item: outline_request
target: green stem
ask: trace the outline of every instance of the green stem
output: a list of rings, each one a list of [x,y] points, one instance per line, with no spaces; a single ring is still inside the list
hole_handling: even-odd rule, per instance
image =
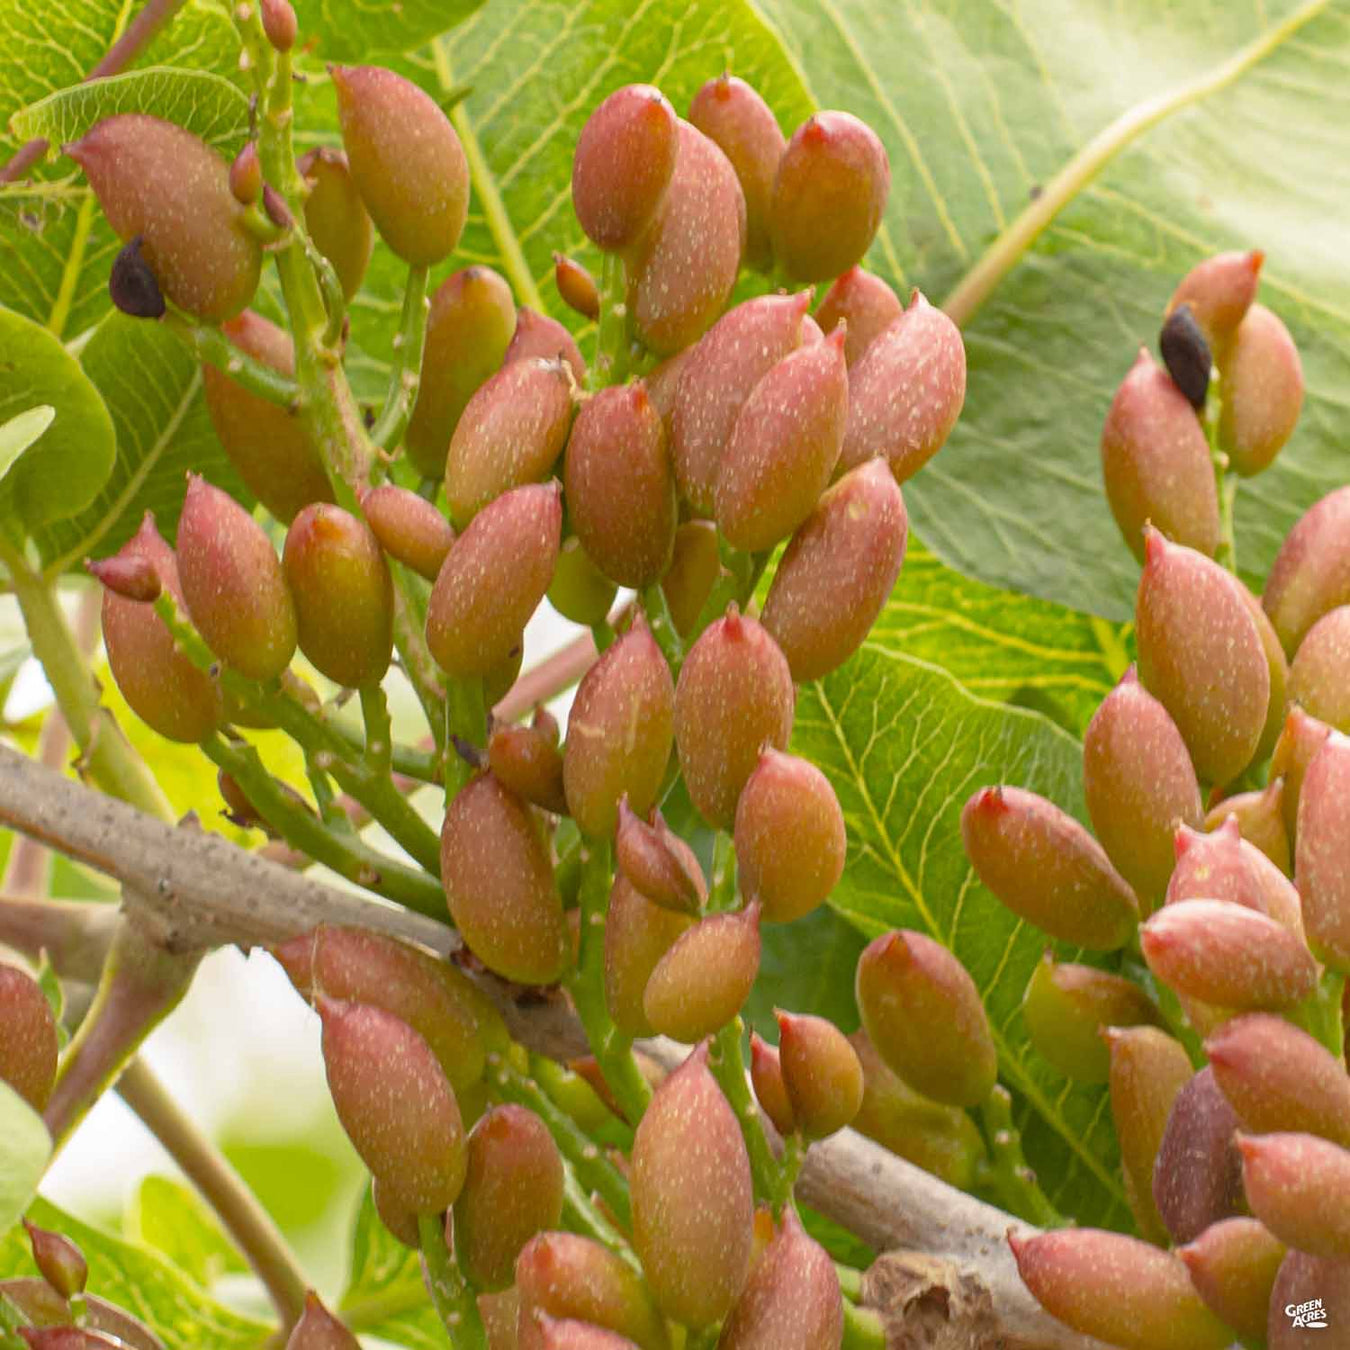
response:
[[[1344,1054],[1343,1001],[1346,977],[1334,971],[1326,970],[1313,993],[1299,1005],[1289,1011],[1290,1020],[1314,1037],[1338,1060]]]
[[[771,551],[753,554],[743,552],[730,547],[719,535],[719,548],[723,569],[707,598],[696,622],[691,639],[695,639],[712,623],[723,616],[730,604],[735,603],[743,609],[752,597],[771,555]]]
[[[200,362],[219,368],[243,389],[269,401],[291,409],[298,408],[302,398],[300,387],[294,380],[244,352],[229,341],[220,328],[198,322],[177,310],[169,310],[159,322],[176,335]]]
[[[758,1106],[751,1092],[744,1062],[742,1046],[743,1022],[738,1016],[715,1035],[709,1059],[709,1067],[733,1111],[740,1126],[749,1157],[755,1193],[759,1198],[769,1200],[778,1211],[791,1193],[791,1185],[784,1191],[784,1169],[773,1155],[764,1131]]]
[[[266,769],[254,748],[246,744],[233,746],[216,734],[201,743],[202,752],[233,777],[258,812],[288,843],[350,881],[420,913],[437,918],[444,918],[445,898],[439,883],[420,869],[409,867],[372,850],[354,834],[339,834],[283,791]]]
[[[419,387],[428,311],[426,293],[429,271],[425,265],[410,266],[399,328],[393,340],[394,352],[389,384],[382,412],[371,432],[371,438],[376,447],[388,452],[398,445],[406,428]]]
[[[267,1290],[286,1328],[294,1324],[303,1312],[308,1282],[274,1222],[220,1151],[181,1109],[142,1059],[132,1059],[116,1083],[117,1092],[153,1134],[217,1214]]]
[[[159,819],[172,822],[175,818],[171,805],[145,763],[121,731],[111,714],[101,706],[96,686],[57,598],[57,590],[29,568],[19,551],[0,536],[0,561],[7,567],[33,651],[42,666],[74,742],[81,751],[83,772],[102,790]]]
[[[1020,1134],[1013,1123],[1011,1094],[1001,1084],[995,1084],[981,1108],[995,1180],[1005,1209],[1010,1213],[1040,1227],[1051,1228],[1064,1226],[1065,1221],[1041,1190],[1034,1173],[1023,1156]]]
[[[456,740],[472,750],[485,750],[487,743],[487,719],[482,678],[447,679],[447,720],[452,746]],[[474,768],[465,757],[452,747],[446,758],[446,777],[447,798],[453,798],[472,776]]]
[[[391,559],[391,572],[394,582],[394,629],[395,645],[405,674],[411,683],[431,729],[437,752],[435,764],[439,782],[440,767],[445,759],[447,718],[444,678],[430,653],[425,636],[426,605],[430,590],[425,580],[402,565]]]
[[[493,1083],[504,1099],[529,1108],[543,1121],[586,1192],[599,1195],[623,1225],[631,1225],[631,1209],[627,1184],[622,1175],[590,1137],[541,1089],[536,1081],[520,1073],[504,1060],[499,1059],[490,1069]]]
[[[887,1339],[884,1323],[878,1313],[871,1309],[855,1305],[846,1299],[843,1305],[844,1328],[841,1350],[885,1350]]]
[[[636,1265],[636,1260],[623,1235],[597,1207],[580,1184],[573,1168],[564,1163],[564,1221],[568,1229],[590,1238]]]
[[[837,1276],[840,1284],[841,1294],[845,1300],[854,1303],[861,1303],[863,1272],[853,1267],[836,1262],[835,1267]]]
[[[439,754],[433,750],[428,750],[393,741],[390,754],[390,770],[395,774],[427,784],[437,784],[441,782],[442,767]],[[336,721],[328,724],[331,730],[345,741],[351,751],[364,751],[366,741],[353,730]]]
[[[715,835],[710,889],[706,909],[708,913],[730,911],[736,907],[737,895],[736,890],[737,874],[734,844],[731,836],[728,832],[720,830]]]
[[[380,684],[361,687],[359,692],[365,729],[365,753],[366,761],[372,773],[386,778],[391,772],[393,748],[392,725],[385,691]]]
[[[632,1054],[632,1041],[615,1026],[606,1006],[604,994],[604,929],[611,879],[611,843],[607,840],[588,839],[583,843],[580,897],[580,959],[567,978],[567,984],[601,1073],[628,1122],[635,1126],[642,1117],[651,1096],[651,1089]]]
[[[1235,536],[1234,513],[1238,477],[1231,469],[1230,458],[1220,445],[1220,426],[1222,406],[1221,382],[1217,370],[1211,372],[1205,407],[1201,421],[1209,448],[1216,481],[1220,521],[1220,540],[1214,559],[1233,573],[1237,574],[1237,553]]]
[[[622,382],[626,374],[628,359],[628,340],[627,283],[624,262],[618,254],[606,253],[603,260],[600,282],[600,315],[597,328],[597,344],[596,355],[590,369],[588,383],[593,391]]]
[[[664,591],[659,582],[641,590],[640,601],[653,636],[672,671],[672,676],[677,677],[684,658],[684,648],[674,623]]]
[[[474,1293],[467,1283],[450,1253],[445,1238],[443,1215],[422,1215],[417,1218],[425,1283],[436,1311],[445,1327],[453,1350],[488,1350],[488,1342]]]

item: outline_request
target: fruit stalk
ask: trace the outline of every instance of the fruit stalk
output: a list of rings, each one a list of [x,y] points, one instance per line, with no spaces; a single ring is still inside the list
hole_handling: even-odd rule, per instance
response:
[[[429,307],[426,295],[429,269],[426,265],[412,265],[409,270],[399,328],[393,340],[394,351],[388,388],[381,413],[370,433],[371,440],[378,449],[390,452],[399,442],[407,426],[420,383]]]
[[[1011,1094],[1003,1085],[995,1084],[981,1108],[993,1169],[993,1177],[1003,1206],[1011,1213],[1043,1228],[1063,1228],[1065,1221],[1040,1188],[1035,1175],[1023,1156],[1020,1133],[1013,1123]]]
[[[454,1350],[489,1350],[486,1334],[473,1290],[467,1284],[446,1244],[444,1215],[420,1214],[418,1220],[424,1280],[433,1304],[446,1329]]]
[[[684,655],[684,645],[676,629],[664,591],[660,583],[656,582],[640,591],[639,598],[652,634],[671,670],[672,677],[677,678]]]
[[[588,384],[593,391],[622,382],[626,377],[628,366],[630,321],[627,304],[627,281],[625,264],[620,254],[607,252],[604,256],[600,281],[600,314],[598,322],[596,355],[589,372]]]
[[[1220,534],[1219,544],[1214,556],[1215,561],[1237,575],[1237,557],[1234,522],[1234,509],[1239,476],[1232,470],[1229,457],[1220,447],[1219,440],[1222,409],[1222,382],[1216,371],[1211,373],[1202,420],[1202,425],[1209,448],[1216,478],[1219,504]]]
[[[298,406],[302,400],[301,390],[296,381],[244,352],[230,341],[220,327],[199,322],[176,308],[169,308],[159,322],[187,346],[197,360],[220,369],[244,390],[286,408]]]
[[[739,1016],[724,1026],[714,1038],[708,1066],[734,1113],[746,1144],[756,1196],[769,1200],[776,1214],[791,1201],[796,1172],[800,1169],[801,1155],[796,1157],[794,1166],[789,1167],[774,1157],[763,1126],[760,1108],[753,1096],[742,1053],[743,1022]]]

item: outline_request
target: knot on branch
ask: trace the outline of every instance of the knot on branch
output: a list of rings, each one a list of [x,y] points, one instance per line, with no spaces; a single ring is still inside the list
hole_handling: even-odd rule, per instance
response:
[[[990,1289],[975,1273],[944,1257],[917,1251],[896,1250],[880,1256],[863,1277],[863,1303],[880,1314],[886,1329],[888,1350],[1029,1350],[1028,1342],[1012,1340],[997,1318]]]

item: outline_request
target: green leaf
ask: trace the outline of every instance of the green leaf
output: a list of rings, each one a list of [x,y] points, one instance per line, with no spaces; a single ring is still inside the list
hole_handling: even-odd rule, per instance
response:
[[[1155,344],[1163,304],[1180,276],[1204,255],[1228,248],[1263,248],[1268,252],[1262,298],[1287,321],[1302,351],[1309,392],[1301,426],[1276,467],[1239,495],[1239,552],[1244,568],[1261,577],[1297,513],[1346,478],[1343,425],[1350,352],[1350,265],[1323,222],[1340,217],[1350,184],[1344,121],[1326,114],[1342,102],[1350,39],[1344,4],[1323,0],[1216,6],[1152,0],[1049,0],[1031,7],[992,0],[896,7],[867,0],[758,0],[791,51],[818,103],[850,109],[874,125],[890,151],[894,187],[870,263],[898,287],[921,286],[935,302],[946,298],[965,320],[970,372],[966,412],[945,451],[905,489],[914,522],[925,541],[961,572],[1120,620],[1130,614],[1138,570],[1117,534],[1102,495],[1097,447],[1108,402],[1141,343]],[[1291,136],[1290,127],[1319,128],[1314,134]]]
[[[0,1138],[5,1142],[0,1151],[0,1232],[11,1227],[27,1208],[34,1195],[51,1155],[52,1145],[47,1129],[38,1113],[4,1081],[0,1080]]]
[[[57,147],[75,141],[101,120],[119,114],[148,113],[186,128],[228,158],[241,148],[249,129],[249,101],[242,91],[227,79],[208,71],[157,67],[99,79],[58,91],[10,116],[10,133],[21,142],[41,137]]]
[[[80,356],[84,374],[102,394],[116,431],[117,459],[96,497],[79,513],[36,533],[36,542],[49,574],[80,568],[85,557],[113,553],[136,529],[145,510],[153,510],[160,530],[171,540],[186,488],[186,471],[199,472],[244,500],[249,499],[220,446],[205,409],[200,368],[170,331],[156,324],[112,312],[99,324]]]
[[[1128,1226],[1106,1093],[1103,1088],[1069,1084],[1032,1053],[1020,1017],[1021,996],[1045,942],[1044,936],[1018,920],[977,883],[962,848],[959,819],[965,799],[980,786],[997,781],[1032,788],[1082,818],[1080,749],[1075,740],[1037,715],[975,698],[948,673],[870,642],[856,658],[822,682],[800,688],[792,747],[823,768],[838,794],[848,827],[849,851],[845,873],[829,904],[868,938],[892,928],[916,929],[944,943],[959,957],[981,990],[999,1054],[1001,1078],[1019,1097],[1019,1122],[1029,1157],[1054,1205],[1086,1224]]]
[[[296,0],[294,7],[298,18],[302,40],[314,39],[317,50],[325,59],[367,61],[373,56],[408,52],[425,45],[429,40],[462,23],[482,5],[484,0],[373,0],[358,6],[336,3],[332,0]]]
[[[418,1254],[403,1246],[390,1234],[379,1219],[367,1185],[357,1213],[352,1235],[351,1274],[339,1306],[344,1320],[354,1331],[414,1350],[446,1350],[446,1333],[426,1294]]]
[[[160,1338],[167,1350],[256,1350],[276,1328],[229,1310],[207,1296],[187,1276],[158,1253],[146,1247],[111,1236],[72,1217],[40,1198],[27,1209],[29,1218],[43,1228],[64,1233],[81,1248],[89,1267],[88,1292],[111,1302],[140,1320]],[[0,1235],[0,1278],[33,1274],[31,1256],[23,1229],[16,1227]]]
[[[155,1249],[203,1289],[209,1289],[223,1274],[248,1272],[248,1265],[211,1210],[191,1188],[173,1179],[152,1175],[144,1178],[129,1203],[124,1220],[124,1230],[127,1238]]]
[[[49,404],[58,411],[49,428],[12,464],[0,485],[0,520],[28,534],[50,521],[62,519],[82,510],[93,498],[111,470],[115,449],[114,427],[98,390],[52,334],[19,314],[0,309],[0,423],[37,405]]]
[[[65,1009],[65,991],[45,949],[43,949],[35,977],[48,1003],[55,1021],[59,1045],[63,1050],[69,1040],[69,1034],[63,1021]]]
[[[40,405],[16,415],[0,426],[0,482],[4,479],[17,461],[49,428],[56,415],[56,410],[49,405]]]

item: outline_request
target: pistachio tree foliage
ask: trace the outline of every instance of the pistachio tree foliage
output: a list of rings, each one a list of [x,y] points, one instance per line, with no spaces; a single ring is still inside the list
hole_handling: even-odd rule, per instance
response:
[[[1350,186],[1345,130],[1318,119],[1350,54],[1350,10],[1332,0],[1212,7],[1075,0],[898,7],[873,0],[487,1],[1,4],[0,563],[27,638],[0,661],[4,691],[32,656],[55,706],[0,750],[0,821],[11,827],[0,915],[0,1348],[453,1346],[453,1350],[872,1350],[925,1337],[1145,1350],[1301,1345],[1308,1307],[1350,1332],[1350,1089],[1342,1037],[1350,956],[1350,465],[1343,430],[1350,278],[1322,223]],[[230,942],[266,949],[317,1016],[331,1106],[371,1179],[351,1232],[348,1288],[326,1306],[267,1213],[136,1054],[183,997],[206,950]],[[54,1153],[114,1086],[200,1191],[170,1190],[136,1242],[80,1224],[35,1194]],[[578,627],[571,646],[522,673],[525,625],[545,604]],[[896,1294],[893,1252],[930,1232],[938,1300]],[[220,1268],[253,1272],[272,1320],[236,1312],[213,1286]],[[121,883],[121,906],[71,903],[75,859]],[[563,724],[545,704],[576,685]]]

